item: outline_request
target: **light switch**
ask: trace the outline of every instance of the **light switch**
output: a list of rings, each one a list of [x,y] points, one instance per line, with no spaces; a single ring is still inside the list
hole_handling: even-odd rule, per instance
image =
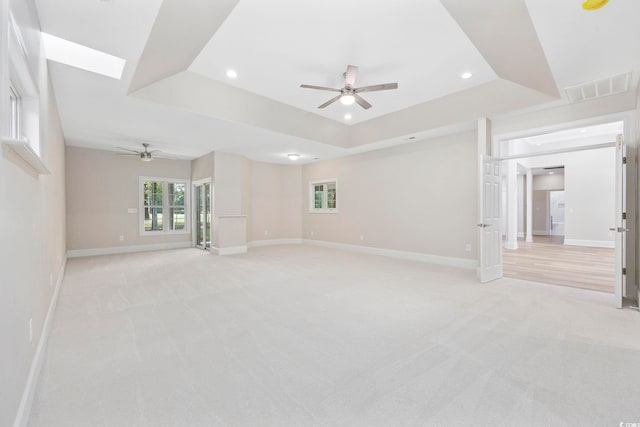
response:
[[[128,210],[127,210],[129,214],[136,214],[137,212],[137,208],[128,208]]]

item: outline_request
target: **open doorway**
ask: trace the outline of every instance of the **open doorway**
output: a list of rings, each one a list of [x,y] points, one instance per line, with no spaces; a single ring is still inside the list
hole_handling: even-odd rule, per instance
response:
[[[193,182],[194,206],[194,241],[194,246],[201,249],[210,250],[211,246],[212,204],[212,199],[211,182],[208,178],[204,180]]]
[[[612,293],[616,287],[616,233],[610,230],[616,223],[616,137],[623,132],[623,122],[606,124],[519,139],[505,142],[509,159],[503,161],[503,175],[505,216],[503,234],[503,276],[526,280]]]

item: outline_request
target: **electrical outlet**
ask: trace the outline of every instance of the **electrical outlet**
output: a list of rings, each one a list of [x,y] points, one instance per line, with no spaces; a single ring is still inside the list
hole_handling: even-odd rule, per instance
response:
[[[119,238],[120,241],[124,241],[124,235],[120,235]]]
[[[268,230],[264,230],[264,234],[265,236],[269,234],[269,231]]]
[[[137,212],[137,208],[128,208],[127,211],[130,214],[136,214]]]
[[[33,329],[32,318],[30,318],[28,323],[29,337],[29,342],[32,342],[33,338]]]
[[[314,231],[311,231],[310,234],[311,237],[315,236],[314,235]]]
[[[51,287],[53,284],[53,273],[50,273],[50,279],[49,277],[50,285]]]
[[[469,243],[468,242],[465,246],[465,250],[468,252],[470,252],[472,248],[471,244]]]
[[[365,240],[365,236],[364,235],[360,235],[360,240],[363,241]]]

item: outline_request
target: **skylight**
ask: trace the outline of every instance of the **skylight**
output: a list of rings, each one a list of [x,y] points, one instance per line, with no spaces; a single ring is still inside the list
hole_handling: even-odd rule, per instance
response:
[[[42,36],[45,48],[47,59],[67,65],[113,78],[120,79],[123,72],[126,60],[55,36],[43,32]]]

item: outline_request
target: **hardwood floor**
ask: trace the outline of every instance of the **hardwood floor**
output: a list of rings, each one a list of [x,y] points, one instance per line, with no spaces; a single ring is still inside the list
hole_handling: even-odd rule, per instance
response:
[[[518,241],[519,249],[515,250],[503,249],[504,276],[526,280],[613,293],[615,281],[615,249],[571,246],[564,246],[562,236],[534,236],[534,242],[528,243],[523,240]]]

